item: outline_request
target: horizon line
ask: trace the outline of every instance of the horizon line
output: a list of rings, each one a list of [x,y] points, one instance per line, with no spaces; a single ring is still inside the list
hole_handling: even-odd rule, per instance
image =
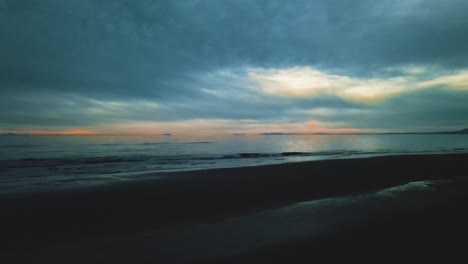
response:
[[[315,132],[311,133],[295,132],[263,132],[259,133],[257,132],[253,133],[245,132],[221,133],[192,134],[190,135],[238,135],[247,136],[258,135],[262,136],[283,135],[367,135],[390,134],[447,134],[461,132],[468,133],[468,128],[463,129],[447,131],[435,131],[431,132],[427,131],[404,131],[370,132]],[[164,136],[168,137],[180,135],[186,136],[190,134],[182,133],[183,134],[164,133],[103,133],[87,131],[65,131],[61,132],[53,132],[49,133],[45,132],[23,132],[25,133],[10,132],[0,133],[0,135],[7,135],[42,136],[133,136],[142,135],[151,136]]]

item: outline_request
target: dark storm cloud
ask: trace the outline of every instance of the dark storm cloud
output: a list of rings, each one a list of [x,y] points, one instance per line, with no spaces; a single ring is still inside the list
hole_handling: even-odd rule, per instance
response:
[[[408,128],[414,128],[422,131],[433,130],[437,131],[438,128],[444,128],[456,130],[467,126],[468,109],[467,105],[468,99],[468,93],[449,92],[443,89],[430,89],[432,90],[421,92],[417,92],[391,100],[378,108],[375,113],[365,118],[361,118],[362,125],[384,128],[390,130],[395,128],[395,124],[399,124],[399,129],[408,130]]]
[[[158,121],[201,119],[252,119],[261,120],[292,119],[300,121],[313,117],[296,113],[316,109],[330,108],[347,115],[352,109],[369,108],[334,97],[291,99],[262,94],[259,88],[245,89],[249,84],[237,78],[199,78],[221,70],[245,72],[248,68],[272,69],[311,66],[349,76],[371,77],[377,75],[382,76],[384,69],[409,65],[435,68],[446,71],[468,68],[468,2],[462,0],[442,1],[401,0],[311,1],[194,0],[178,1],[122,0],[102,1],[80,0],[0,0],[0,34],[2,38],[0,49],[0,88],[3,95],[0,99],[0,128],[20,126],[45,126],[70,127],[123,122],[127,120]],[[410,115],[419,108],[436,107],[408,103],[406,113],[398,106],[381,112]],[[364,127],[381,125],[374,118],[364,124],[359,120],[354,121]],[[451,91],[446,94],[452,100],[457,93]],[[467,120],[460,115],[458,120]]]

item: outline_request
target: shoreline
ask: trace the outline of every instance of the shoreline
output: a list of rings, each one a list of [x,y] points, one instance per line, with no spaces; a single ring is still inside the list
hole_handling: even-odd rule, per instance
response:
[[[159,178],[112,184],[74,190],[23,194],[0,194],[0,205],[2,209],[1,248],[7,251],[21,253],[34,251],[51,245],[109,237],[119,237],[199,223],[215,223],[229,218],[251,214],[300,202],[365,193],[397,186],[416,181],[431,180],[444,180],[459,177],[468,176],[468,154],[441,154],[437,155],[409,155],[314,161],[250,167],[167,173],[158,173]]]

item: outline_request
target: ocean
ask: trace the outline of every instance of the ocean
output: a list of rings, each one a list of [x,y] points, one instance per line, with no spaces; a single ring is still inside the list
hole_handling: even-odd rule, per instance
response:
[[[47,190],[61,188],[73,188],[119,181],[129,181],[149,177],[157,177],[157,173],[150,173],[250,166],[329,159],[340,159],[405,154],[468,153],[468,135],[458,134],[375,134],[371,135],[242,135],[220,136],[171,136],[157,135],[153,136],[131,135],[55,136],[0,135],[0,192],[22,192],[36,190]]]

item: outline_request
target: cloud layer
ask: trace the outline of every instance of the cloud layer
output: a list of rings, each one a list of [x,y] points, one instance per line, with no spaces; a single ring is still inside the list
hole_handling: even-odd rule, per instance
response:
[[[468,2],[461,0],[442,1],[434,0],[331,1],[229,0],[143,1],[43,0],[0,0],[0,33],[3,37],[0,52],[0,131],[32,130],[67,130],[82,129],[94,131],[137,130],[136,125],[153,131],[190,126],[215,131],[278,129],[291,130],[319,130],[307,125],[315,122],[328,129],[349,128],[391,130],[429,129],[434,130],[460,128],[468,125],[468,59]]]
[[[435,74],[431,71],[422,67],[414,68],[403,68],[398,71],[402,73],[396,77],[384,77],[362,78],[343,75],[330,74],[308,67],[269,70],[261,69],[249,69],[247,74],[250,81],[256,83],[264,93],[280,96],[295,98],[311,98],[323,96],[330,96],[342,98],[342,99],[361,104],[372,104],[379,103],[394,97],[401,96],[407,93],[438,87],[443,87],[453,91],[468,91],[468,70]]]

